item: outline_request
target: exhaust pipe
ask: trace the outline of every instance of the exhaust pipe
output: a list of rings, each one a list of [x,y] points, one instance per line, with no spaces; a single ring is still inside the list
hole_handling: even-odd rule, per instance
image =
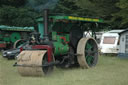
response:
[[[43,19],[44,23],[44,41],[47,40],[49,40],[48,35],[48,12],[49,10],[48,9],[44,9],[44,13],[43,17],[44,21]]]

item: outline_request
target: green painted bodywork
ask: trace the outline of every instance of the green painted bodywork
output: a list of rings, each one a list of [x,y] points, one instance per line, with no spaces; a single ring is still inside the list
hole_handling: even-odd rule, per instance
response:
[[[86,53],[85,57],[87,58],[85,58],[87,62],[88,65],[91,65],[93,60],[93,57],[95,56],[89,55],[88,56],[86,52],[85,55]],[[85,51],[91,51],[93,47],[90,43],[87,42],[86,46],[85,47]]]
[[[0,28],[0,30],[7,31],[34,31],[34,27],[21,27],[9,26],[1,25]]]
[[[10,37],[4,37],[3,40],[4,41],[8,43],[10,42]]]
[[[82,17],[68,16],[49,16],[49,18],[51,18],[55,20],[74,20],[79,21],[90,22],[94,22],[103,23],[104,22],[103,19],[94,18]],[[43,18],[39,18],[38,17],[37,22],[43,21]]]
[[[57,56],[67,54],[69,51],[69,45],[68,47],[69,37],[70,31],[73,29],[71,28],[76,29],[81,29],[80,26],[82,22],[82,24],[85,23],[101,23],[105,22],[101,19],[95,18],[82,17],[68,16],[49,16],[49,20],[48,27],[49,35],[51,35],[51,39],[53,40],[54,50],[54,55]],[[39,37],[43,38],[44,31],[43,18],[41,17],[37,19],[38,25],[38,27],[39,33],[42,35]],[[86,29],[84,30],[82,31],[84,32],[86,30],[88,30]],[[90,61],[89,59],[88,62]]]
[[[12,32],[14,33],[7,34],[7,32],[4,36],[3,34],[1,41],[8,42],[6,43],[12,42],[13,43],[18,40],[22,38],[21,37],[20,33],[16,32]],[[7,36],[6,37],[6,35],[7,35]]]
[[[66,54],[69,51],[69,47],[67,43],[69,42],[69,35],[68,34],[61,34],[61,35],[60,34],[57,34],[57,32],[52,32],[52,39],[54,42],[53,43],[54,46],[55,46],[54,53],[55,56],[62,55]],[[64,39],[61,38],[64,38]],[[64,39],[66,39],[64,40]]]
[[[53,43],[55,47],[54,56],[55,54],[55,56],[67,54],[67,53],[69,50],[69,48],[67,44],[65,44],[65,45],[60,42],[55,42]]]
[[[18,40],[21,39],[20,33],[16,32],[13,32],[10,37],[12,43],[13,43]]]
[[[0,42],[3,42],[7,44],[12,44],[13,46],[13,43],[16,43],[14,42],[20,39],[25,39],[29,36],[23,36],[24,34],[29,35],[26,33],[34,31],[34,27],[20,27],[10,26],[0,25]]]
[[[0,45],[1,44],[5,43],[4,44],[6,43],[4,41],[0,41]]]
[[[44,28],[44,26],[41,21],[40,23],[39,21],[38,26],[38,30],[40,34],[40,37],[43,38]]]
[[[82,22],[84,22],[87,23],[85,22],[90,23],[104,23],[103,19],[94,18],[82,17],[68,16],[49,16],[49,19],[51,19],[51,23],[50,21],[48,25],[49,29],[48,27],[49,31],[54,31],[52,30],[59,32],[69,32],[72,26],[73,28],[73,26],[77,24],[75,23],[71,23],[77,21]],[[36,21],[38,22],[38,31],[40,32],[41,36],[39,37],[43,38],[43,29],[44,31],[43,19],[41,16],[39,19],[38,17]],[[79,29],[78,27],[77,29]],[[63,21],[65,22],[62,22]]]

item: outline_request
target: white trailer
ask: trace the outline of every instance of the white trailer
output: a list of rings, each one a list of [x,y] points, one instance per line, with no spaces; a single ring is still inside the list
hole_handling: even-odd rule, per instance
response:
[[[105,53],[112,53],[117,54],[119,50],[119,42],[120,38],[119,33],[125,30],[112,30],[110,31],[109,31],[103,34],[101,39],[100,46],[100,52],[104,54]]]

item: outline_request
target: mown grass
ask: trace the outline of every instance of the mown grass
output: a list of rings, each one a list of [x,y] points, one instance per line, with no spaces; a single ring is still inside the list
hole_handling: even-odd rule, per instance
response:
[[[75,68],[69,69],[65,69],[55,68],[53,73],[50,75],[42,77],[23,77],[18,74],[16,67],[11,66],[14,64],[15,60],[9,60],[5,59],[0,56],[0,85],[128,85],[128,59],[119,59],[118,57],[100,56],[99,59],[97,66],[93,68],[87,69]]]

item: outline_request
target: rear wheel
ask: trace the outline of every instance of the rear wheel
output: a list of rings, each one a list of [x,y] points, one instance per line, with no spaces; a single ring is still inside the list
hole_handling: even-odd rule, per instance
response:
[[[78,43],[77,50],[77,54],[79,54],[77,57],[79,65],[83,68],[88,68],[96,65],[97,64],[98,56],[98,46],[96,42],[93,38],[88,38],[90,37],[86,38],[81,38],[79,42]]]

